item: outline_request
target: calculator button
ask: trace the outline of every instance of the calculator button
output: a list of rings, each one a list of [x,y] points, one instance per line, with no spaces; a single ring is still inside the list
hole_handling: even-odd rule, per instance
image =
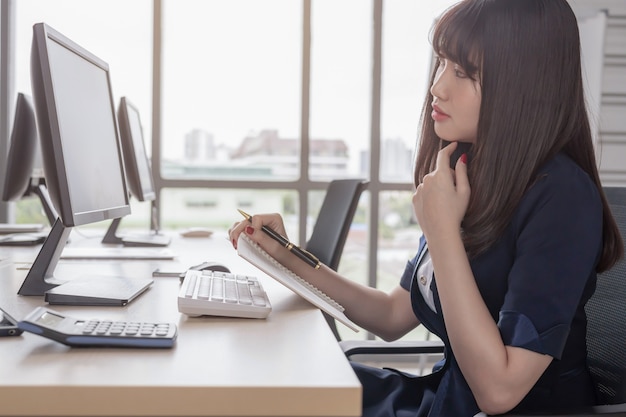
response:
[[[154,327],[155,326],[147,324],[149,325],[144,325],[141,329],[140,333],[145,336],[146,335],[151,335],[154,331]]]
[[[168,334],[169,330],[169,325],[165,324],[166,325],[158,325],[156,331],[156,335],[159,336],[165,336]]]
[[[107,333],[112,323],[109,321],[105,321],[107,322],[101,322],[97,327],[95,331],[98,334],[103,334]]]

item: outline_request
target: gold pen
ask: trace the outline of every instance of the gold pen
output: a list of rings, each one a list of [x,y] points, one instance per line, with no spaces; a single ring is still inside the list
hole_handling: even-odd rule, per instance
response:
[[[316,269],[320,268],[321,263],[318,258],[309,252],[305,250],[300,248],[292,243],[286,238],[267,226],[263,225],[262,229],[265,233],[278,242],[301,259]],[[252,216],[248,214],[240,209],[237,210],[249,221],[251,221]]]

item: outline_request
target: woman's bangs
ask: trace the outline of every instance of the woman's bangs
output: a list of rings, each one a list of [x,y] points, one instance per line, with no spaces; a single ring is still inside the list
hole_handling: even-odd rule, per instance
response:
[[[434,50],[439,56],[444,57],[458,64],[469,74],[473,76],[479,73],[480,67],[480,62],[482,62],[482,52],[477,45],[481,45],[478,21],[479,15],[475,7],[468,6],[469,2],[461,2],[446,12],[435,25],[432,44]]]

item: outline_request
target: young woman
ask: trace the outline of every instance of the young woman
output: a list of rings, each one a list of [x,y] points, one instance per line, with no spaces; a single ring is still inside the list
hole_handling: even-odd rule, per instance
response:
[[[623,254],[623,244],[600,185],[583,92],[577,21],[566,0],[465,0],[450,8],[435,25],[432,42],[438,60],[424,107],[415,176],[414,210],[423,234],[416,256],[409,262],[397,288],[388,293],[359,285],[324,267],[315,271],[261,231],[263,224],[285,234],[282,218],[277,214],[259,215],[233,226],[229,234],[235,247],[240,233],[248,235],[279,261],[342,304],[349,319],[386,340],[397,339],[421,323],[442,339],[446,346],[445,359],[430,376],[420,377],[392,370],[352,364],[363,386],[363,416],[434,416],[457,417],[590,405],[596,400],[586,365],[586,319],[584,305],[595,290],[596,273],[612,266]],[[471,143],[471,150],[462,155],[451,170],[451,156],[460,143]]]

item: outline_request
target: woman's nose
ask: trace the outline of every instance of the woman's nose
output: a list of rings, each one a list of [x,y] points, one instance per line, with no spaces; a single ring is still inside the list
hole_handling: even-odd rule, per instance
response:
[[[433,96],[441,99],[445,99],[445,80],[444,71],[440,70],[436,75],[431,86],[430,91]]]

